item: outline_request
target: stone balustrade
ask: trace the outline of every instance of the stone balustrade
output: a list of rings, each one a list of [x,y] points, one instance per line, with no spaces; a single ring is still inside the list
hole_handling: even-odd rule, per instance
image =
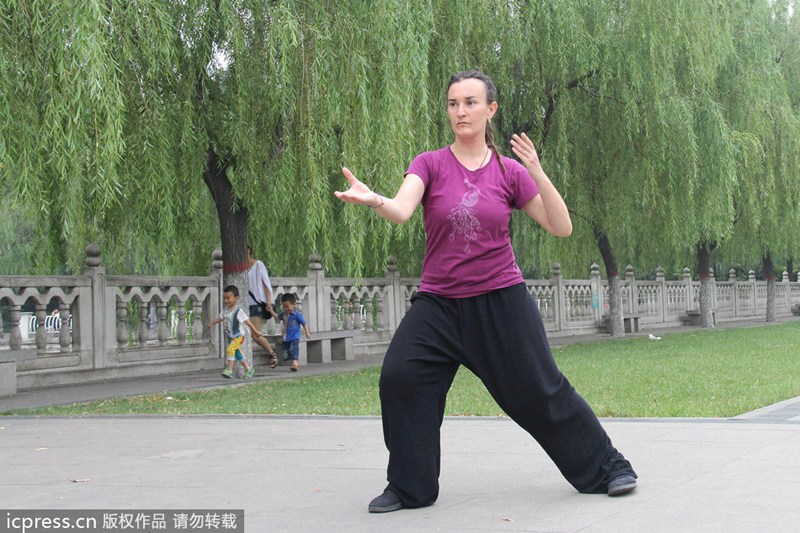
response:
[[[79,276],[0,276],[0,309],[5,308],[6,322],[0,330],[0,371],[8,374],[13,363],[16,382],[5,387],[14,390],[221,367],[220,329],[203,327],[221,310],[222,266],[221,251],[215,250],[209,276],[167,278],[135,276],[108,276],[101,265],[99,245],[86,247],[86,266]],[[313,254],[305,277],[272,277],[275,301],[284,293],[294,293],[312,331],[360,330],[358,343],[367,344],[390,339],[420,286],[420,279],[400,277],[394,257],[387,259],[387,271],[383,277],[361,279],[325,277],[320,256]],[[587,280],[563,279],[559,263],[553,263],[550,279],[526,280],[526,286],[537,303],[550,336],[582,334],[604,330],[604,318],[608,313],[608,286],[597,265],[592,265]],[[637,280],[630,265],[621,279],[623,313],[641,317],[640,324],[648,329],[682,324],[687,314],[699,309],[700,282],[691,279],[690,269],[685,269],[681,279],[667,280],[662,268],[657,269],[655,280]],[[738,281],[732,270],[727,281],[711,281],[712,299],[716,321],[763,317],[766,313],[767,281],[757,281],[752,271],[747,281]],[[786,272],[777,286],[777,316],[792,314],[792,307],[800,303],[800,283],[789,282]],[[264,334],[279,335],[279,325],[273,320],[265,321]],[[57,305],[55,316],[46,311]]]

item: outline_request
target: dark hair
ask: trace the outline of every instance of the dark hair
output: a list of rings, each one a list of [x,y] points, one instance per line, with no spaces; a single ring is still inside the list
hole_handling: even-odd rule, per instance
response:
[[[227,292],[232,294],[233,296],[237,298],[239,297],[239,293],[238,288],[234,285],[228,285],[223,288],[223,293]]]
[[[490,104],[496,102],[497,93],[497,89],[493,81],[490,77],[478,70],[466,70],[451,76],[448,86],[448,90],[454,84],[469,79],[476,79],[484,83],[487,95],[487,103]],[[487,121],[485,133],[485,141],[489,149],[493,151],[504,172],[506,171],[499,149],[495,143],[491,122]]]
[[[296,298],[294,294],[292,293],[284,293],[281,298],[281,302],[288,302],[292,304],[296,304]]]

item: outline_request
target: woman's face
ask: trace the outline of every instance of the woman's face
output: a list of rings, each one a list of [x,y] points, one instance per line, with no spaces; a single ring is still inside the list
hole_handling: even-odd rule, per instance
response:
[[[495,113],[497,109],[497,103],[492,101],[491,105],[487,100],[487,91],[483,81],[472,78],[468,78],[451,85],[448,91],[448,112],[452,129],[457,136],[484,136],[487,122]]]

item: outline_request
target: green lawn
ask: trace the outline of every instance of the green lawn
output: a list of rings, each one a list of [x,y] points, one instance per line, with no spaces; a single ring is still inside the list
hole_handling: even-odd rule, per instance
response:
[[[800,395],[800,321],[780,325],[718,330],[701,330],[665,335],[658,341],[642,338],[607,341],[572,345],[553,351],[561,369],[600,417],[729,417]],[[27,411],[8,411],[2,415],[163,414],[305,414],[380,415],[378,395],[378,367],[359,372],[265,382],[255,382],[234,388],[125,398]],[[503,414],[478,380],[463,368],[455,380],[448,399],[447,415],[497,416]]]

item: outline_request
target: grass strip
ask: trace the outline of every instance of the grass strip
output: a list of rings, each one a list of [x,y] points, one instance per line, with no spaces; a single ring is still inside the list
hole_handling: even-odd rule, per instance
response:
[[[693,331],[663,335],[661,341],[641,337],[570,345],[554,350],[554,356],[561,370],[600,417],[730,417],[800,395],[800,322],[788,322],[780,325]],[[201,391],[168,393],[30,410],[6,411],[2,415],[230,414],[380,415],[378,392],[379,368],[370,368],[353,373],[249,383],[238,387]],[[478,379],[463,367],[457,375],[448,397],[447,414],[467,416],[505,416]]]

